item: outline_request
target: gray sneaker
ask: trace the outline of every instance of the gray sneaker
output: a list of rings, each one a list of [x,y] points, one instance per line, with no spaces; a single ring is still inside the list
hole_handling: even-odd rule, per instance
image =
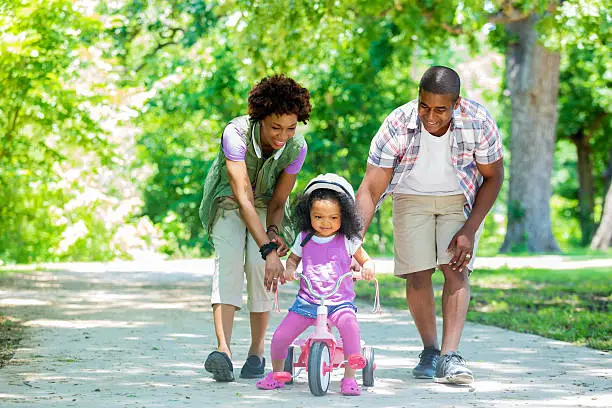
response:
[[[426,347],[419,355],[420,360],[416,367],[412,371],[415,378],[420,379],[430,379],[434,378],[435,373],[437,364],[440,358],[440,350],[433,347]]]
[[[470,384],[474,380],[472,372],[467,368],[465,360],[456,352],[449,352],[441,357],[436,369],[435,382],[439,383],[454,384]]]

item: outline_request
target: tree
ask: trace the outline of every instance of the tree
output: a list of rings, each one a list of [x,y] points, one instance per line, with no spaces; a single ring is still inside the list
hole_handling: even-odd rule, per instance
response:
[[[359,44],[366,29],[351,31],[352,27],[364,27],[384,22],[393,27],[393,34],[389,39],[391,59],[402,54],[401,47],[411,44],[407,39],[426,45],[433,55],[449,42],[449,36],[462,35],[471,45],[476,42],[476,33],[488,22],[497,25],[496,35],[502,32],[502,44],[506,53],[507,84],[511,94],[512,106],[512,124],[508,227],[502,250],[525,249],[534,252],[555,251],[559,249],[552,232],[549,203],[551,195],[550,179],[553,167],[559,79],[560,52],[543,47],[542,40],[551,29],[550,22],[558,12],[559,1],[494,2],[474,1],[439,4],[435,1],[426,3],[412,1],[390,4],[386,2],[343,2],[341,7],[332,9],[309,1],[294,2],[289,8],[269,7],[254,1],[247,19],[253,24],[245,24],[246,29],[260,29],[258,23],[275,33],[265,37],[276,43],[277,49],[283,49],[282,42],[285,37],[299,56],[307,49],[317,61],[317,52],[312,50],[312,44],[319,44],[327,38],[338,38],[335,44],[329,43],[336,54],[327,53],[332,57],[340,54],[347,45]],[[306,13],[316,30],[294,30],[295,26]],[[369,18],[369,25],[360,25],[359,20]],[[275,22],[265,19],[266,15],[274,15]],[[249,20],[254,14],[259,18]]]
[[[577,158],[578,188],[565,191],[578,199],[579,204],[577,212],[581,227],[581,243],[585,246],[591,242],[596,227],[594,209],[599,197],[604,197],[607,189],[607,183],[604,176],[605,165],[608,161],[608,152],[612,151],[612,140],[608,136],[612,130],[612,98],[609,91],[612,87],[612,79],[609,74],[612,64],[609,59],[610,49],[608,38],[612,35],[610,8],[601,7],[603,3],[593,2],[574,2],[563,9],[555,17],[556,27],[566,27],[563,30],[552,34],[547,42],[552,46],[560,48],[562,57],[561,64],[559,102],[559,124],[557,128],[558,137],[572,142],[576,148]]]
[[[487,2],[480,0],[441,2],[348,0],[331,4],[312,0],[294,0],[290,2],[248,1],[227,1],[220,3],[158,1],[144,2],[134,0],[115,3],[104,10],[115,22],[109,33],[115,44],[114,54],[119,60],[126,86],[144,88],[147,102],[136,122],[141,128],[142,160],[153,163],[158,171],[147,189],[145,211],[160,224],[174,213],[190,230],[186,241],[203,241],[195,210],[203,172],[214,157],[220,131],[228,118],[245,112],[247,89],[264,75],[285,71],[310,88],[316,113],[306,129],[311,148],[300,183],[319,172],[328,171],[330,163],[336,163],[339,172],[359,184],[370,140],[387,113],[416,96],[415,78],[430,64],[452,65],[460,58],[470,58],[466,50],[456,51],[450,46],[457,37],[473,51],[478,49],[479,34],[492,23],[497,28],[488,34],[506,52],[507,82],[512,102],[511,173],[509,223],[504,249],[554,250],[558,248],[552,235],[549,204],[551,194],[550,179],[554,151],[558,77],[560,55],[558,41],[543,45],[556,32],[560,39],[569,30],[555,30],[555,19],[560,16],[569,22],[583,24],[587,34],[594,30],[568,13],[579,1],[559,3],[554,1]],[[596,3],[598,13],[604,4]]]
[[[71,2],[62,0],[47,1],[12,2],[5,5],[0,16],[0,87],[4,90],[0,95],[0,177],[0,219],[0,259],[11,262],[28,262],[53,258],[67,225],[79,220],[78,214],[68,214],[65,222],[57,222],[63,215],[63,207],[73,196],[70,186],[63,186],[61,175],[70,161],[70,156],[77,152],[105,152],[108,145],[96,122],[92,119],[90,108],[100,102],[100,98],[84,94],[75,87],[78,77],[78,68],[87,63],[79,55],[82,45],[93,39],[99,26],[98,22],[86,18],[72,8]]]

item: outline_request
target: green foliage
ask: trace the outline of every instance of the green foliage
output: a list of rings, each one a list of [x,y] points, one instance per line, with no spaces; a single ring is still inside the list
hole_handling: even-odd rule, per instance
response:
[[[79,55],[95,36],[99,24],[74,11],[69,1],[56,0],[31,2],[27,5],[18,4],[0,16],[0,87],[5,90],[0,96],[0,199],[4,203],[0,208],[0,217],[3,221],[0,236],[0,259],[21,262],[48,259],[60,240],[64,225],[58,225],[50,213],[70,200],[72,193],[61,188],[61,175],[64,163],[68,162],[72,154],[85,151],[104,151],[109,145],[91,115],[90,109],[100,98],[85,96],[78,89],[78,70],[87,68]]]
[[[590,268],[577,270],[505,269],[494,270],[482,269],[477,270],[470,276],[471,290],[471,300],[468,315],[469,321],[502,327],[515,331],[532,333],[547,337],[570,342],[602,350],[612,350],[612,325],[609,318],[609,307],[612,290],[612,272],[605,268]],[[405,308],[405,285],[403,280],[389,275],[379,275],[378,279],[383,308],[390,307]],[[436,272],[434,276],[434,289],[437,300],[437,315],[442,314],[440,301],[443,279],[441,272]],[[371,300],[371,289],[357,285],[356,289],[358,298]]]
[[[298,180],[298,190],[315,174],[333,171],[345,176],[357,188],[364,173],[369,144],[385,116],[396,107],[416,97],[418,75],[430,64],[456,65],[488,50],[482,36],[501,49],[511,40],[501,24],[487,26],[490,17],[514,13],[542,13],[540,28],[545,45],[562,51],[559,137],[563,140],[582,128],[589,134],[596,174],[603,172],[610,147],[610,68],[608,36],[610,19],[606,1],[567,0],[556,10],[545,12],[555,2],[540,0],[514,2],[454,1],[348,1],[292,0],[287,2],[174,0],[98,2],[93,14],[66,0],[37,1],[10,2],[0,5],[0,83],[5,91],[0,97],[0,201],[0,259],[6,262],[30,262],[43,260],[106,259],[127,254],[130,248],[158,248],[170,256],[205,256],[212,252],[197,216],[202,182],[219,146],[220,133],[231,118],[245,113],[249,88],[263,76],[285,71],[310,89],[314,111],[309,125],[298,130],[306,134],[310,153]],[[555,232],[569,245],[575,245],[577,208],[575,158],[563,144],[559,149],[553,185],[558,197],[552,201]],[[373,222],[365,245],[372,253],[392,254],[393,246],[390,202],[385,203]],[[504,221],[505,196],[501,198],[485,225],[480,251],[494,253]],[[509,144],[509,99],[502,91],[483,93]],[[601,195],[605,179],[596,179],[596,193]],[[503,66],[494,75],[504,76]]]

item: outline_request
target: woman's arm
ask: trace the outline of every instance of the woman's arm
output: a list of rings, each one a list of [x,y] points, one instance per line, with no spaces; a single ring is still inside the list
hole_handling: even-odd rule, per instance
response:
[[[355,252],[354,257],[357,261],[362,267],[362,271],[361,271],[363,279],[368,281],[374,278],[375,272],[375,267],[374,262],[363,248],[362,246]]]
[[[280,245],[278,250],[279,256],[283,256],[287,253],[289,248],[282,238],[278,234],[278,228],[282,221],[284,216],[284,208],[287,200],[296,183],[297,174],[290,174],[284,171],[283,171],[277,182],[271,199],[268,204],[267,217],[267,226],[271,226],[273,225],[277,227],[277,231],[269,231],[268,238]]]
[[[254,205],[254,199],[250,179],[249,179],[245,162],[241,161],[233,161],[226,158],[226,165],[231,188],[234,196],[239,206],[240,214],[253,238],[260,247],[269,241],[264,228],[261,222]]]
[[[254,205],[254,199],[250,179],[249,179],[245,162],[240,161],[225,160],[231,188],[235,198],[239,206],[239,212],[246,225],[248,230],[251,234],[259,247],[270,241],[258,215]],[[266,263],[264,284],[268,290],[276,291],[278,278],[282,276],[284,269],[279,257],[276,251],[271,251],[266,258]]]

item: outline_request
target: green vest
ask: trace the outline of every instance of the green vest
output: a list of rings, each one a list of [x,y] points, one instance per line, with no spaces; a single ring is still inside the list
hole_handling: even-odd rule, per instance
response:
[[[257,206],[267,205],[273,194],[277,182],[284,169],[297,159],[302,148],[306,142],[302,135],[297,135],[288,140],[278,159],[275,153],[266,159],[258,157],[253,142],[253,134],[261,147],[259,129],[257,123],[249,120],[248,132],[244,136],[246,147],[245,163],[247,168],[247,172],[251,185],[255,184],[254,197]],[[218,216],[221,203],[225,209],[238,209],[237,201],[227,198],[233,196],[226,167],[226,158],[221,145],[219,152],[207,174],[203,189],[203,197],[199,210],[199,214],[202,224],[207,230],[210,239],[212,228]],[[282,234],[287,242],[293,242],[295,233],[291,227],[289,201],[285,203],[285,213],[280,228]]]

